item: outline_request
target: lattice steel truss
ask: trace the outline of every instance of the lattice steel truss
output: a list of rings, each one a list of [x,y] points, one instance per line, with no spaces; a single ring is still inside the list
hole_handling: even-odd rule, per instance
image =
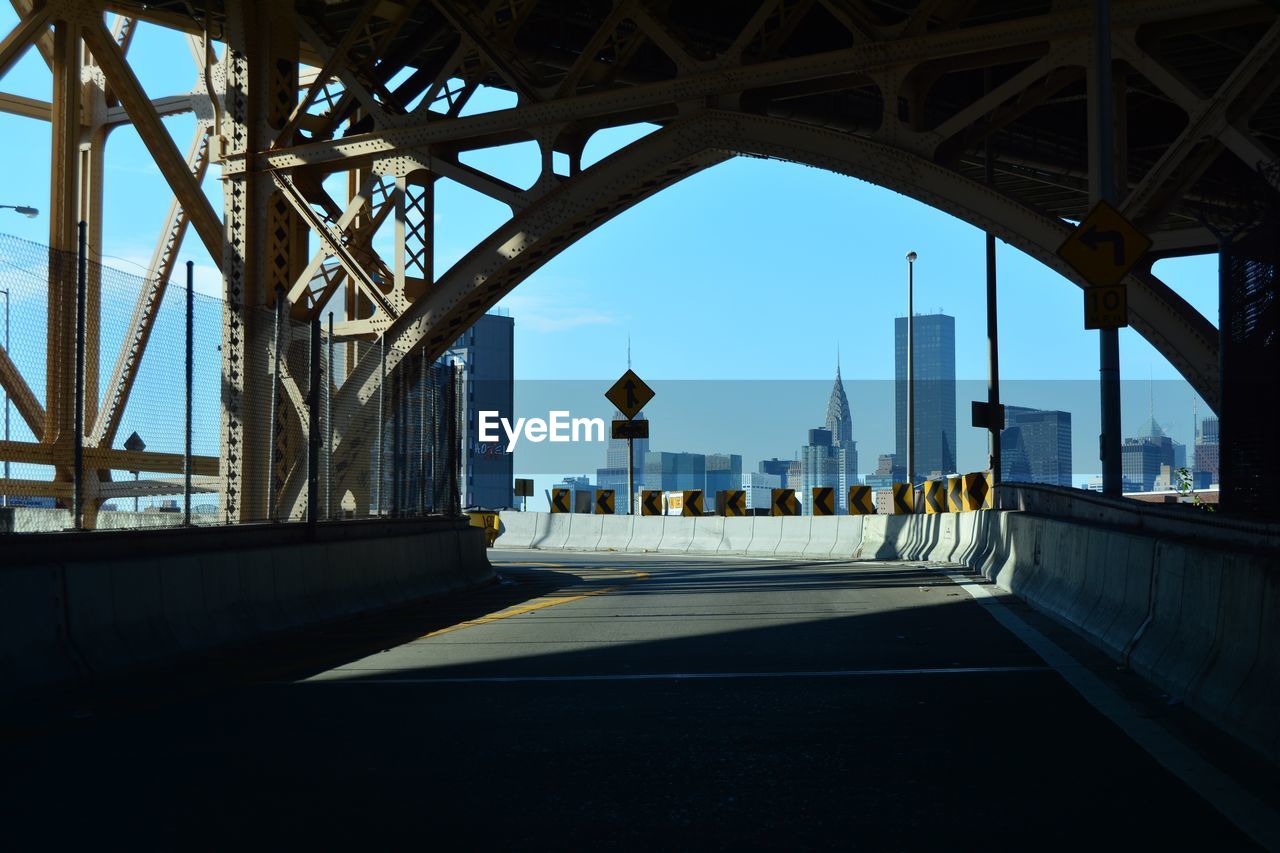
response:
[[[257,518],[287,491],[288,471],[268,472],[273,438],[251,400],[269,377],[270,333],[260,319],[282,293],[295,320],[339,313],[346,374],[332,396],[338,479],[355,491],[368,481],[368,455],[352,437],[374,416],[385,369],[411,355],[436,357],[486,310],[545,262],[602,223],[677,181],[737,154],[782,158],[856,176],[916,198],[990,231],[1075,281],[1053,252],[1091,197],[1089,114],[1092,4],[1084,0],[699,0],[354,0],[324,3],[235,0],[10,0],[22,20],[0,45],[0,74],[34,44],[55,76],[53,104],[0,93],[0,109],[53,122],[50,246],[73,250],[76,219],[89,220],[92,252],[101,244],[102,145],[112,124],[131,120],[174,191],[174,201],[105,399],[85,398],[89,443],[109,448],[164,283],[189,229],[221,264],[225,285],[222,451],[218,462],[229,518]],[[1233,185],[1264,180],[1258,166],[1274,161],[1280,130],[1280,20],[1275,4],[1253,0],[1113,0],[1118,197],[1126,214],[1156,239],[1152,258],[1215,250],[1215,240],[1202,223],[1205,209],[1230,209]],[[1217,330],[1147,268],[1130,276],[1130,321],[1214,407],[1218,400]],[[434,186],[448,179],[506,204],[510,218],[440,276],[433,269]],[[152,100],[142,91],[126,53],[138,20],[188,33],[197,81],[188,94]],[[72,417],[67,397],[69,306],[51,299],[47,409],[34,432],[61,455]],[[539,147],[539,179],[520,188],[464,162],[468,152],[528,140]],[[585,145],[600,129],[643,122],[658,128],[589,167],[582,164]],[[159,122],[162,115],[194,110],[198,131],[185,159]],[[482,86],[513,92],[516,106],[489,112],[467,111]],[[210,163],[220,167],[226,200],[220,216],[199,191]],[[274,419],[277,441],[306,419],[287,392]],[[32,394],[16,371],[0,371],[14,399]],[[995,151],[994,185],[985,185],[983,149],[989,139]],[[392,257],[380,257],[374,235],[390,231]],[[345,198],[331,193],[335,174],[346,174]],[[210,42],[226,45],[218,62]]]

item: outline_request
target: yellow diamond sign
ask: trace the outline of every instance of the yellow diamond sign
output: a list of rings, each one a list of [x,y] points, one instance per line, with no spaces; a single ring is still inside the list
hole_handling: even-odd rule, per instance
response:
[[[623,375],[605,394],[606,398],[629,420],[633,419],[650,400],[655,396],[655,392],[629,368]]]
[[[1094,286],[1108,286],[1118,284],[1152,245],[1152,241],[1135,227],[1107,202],[1103,201],[1098,203],[1058,250],[1057,254]]]

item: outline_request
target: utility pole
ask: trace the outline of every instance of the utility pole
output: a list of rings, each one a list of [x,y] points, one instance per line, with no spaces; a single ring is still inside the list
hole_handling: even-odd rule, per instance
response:
[[[1114,96],[1111,51],[1110,0],[1095,0],[1095,45],[1093,73],[1090,78],[1089,100],[1094,108],[1091,113],[1090,142],[1091,204],[1096,205],[1099,201],[1116,202],[1116,179],[1114,165]],[[1099,331],[1099,365],[1101,422],[1100,445],[1100,459],[1102,466],[1103,494],[1117,498],[1123,493],[1123,471],[1121,449],[1121,397],[1118,328],[1104,328]]]

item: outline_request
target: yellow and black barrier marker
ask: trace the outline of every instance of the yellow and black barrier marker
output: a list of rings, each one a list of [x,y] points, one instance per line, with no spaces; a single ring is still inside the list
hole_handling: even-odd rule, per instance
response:
[[[924,480],[923,487],[923,497],[926,514],[947,513],[946,487],[948,482],[944,479]]]
[[[848,508],[851,515],[875,514],[876,511],[872,496],[871,486],[861,485],[850,486],[848,493]]]
[[[991,475],[989,471],[965,474],[963,478],[964,484],[964,501],[966,510],[988,510],[993,509],[993,499],[994,491],[991,485]]]
[[[703,494],[702,490],[687,490],[682,493],[682,498],[681,516],[701,516],[704,514],[703,507]]]
[[[892,486],[894,514],[914,514],[914,490],[912,484],[908,483],[894,483]]]
[[[947,503],[948,511],[953,513],[965,511],[963,483],[963,477],[959,475],[955,475],[946,478],[947,492]]]
[[[641,495],[641,516],[659,516],[663,515],[663,493],[659,490],[642,490]]]
[[[800,506],[793,489],[777,488],[771,490],[771,497],[770,516],[798,516],[800,512]]]
[[[470,526],[477,527],[484,530],[488,547],[492,547],[500,533],[499,514],[492,512],[481,512],[473,511],[468,513]]]
[[[717,514],[726,517],[741,517],[746,515],[746,490],[724,490],[717,493]]]
[[[594,514],[606,514],[611,515],[615,513],[615,490],[609,490],[601,489],[596,491],[594,511]]]
[[[550,511],[553,513],[571,513],[572,490],[565,488],[553,488],[551,491],[551,507]]]
[[[833,487],[813,487],[811,491],[812,497],[812,516],[829,516],[836,514],[836,507]]]

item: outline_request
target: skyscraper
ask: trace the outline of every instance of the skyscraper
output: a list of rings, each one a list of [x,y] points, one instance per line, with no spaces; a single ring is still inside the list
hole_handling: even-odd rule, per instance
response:
[[[1195,439],[1193,463],[1193,478],[1196,488],[1206,488],[1210,485],[1219,482],[1219,422],[1217,418],[1210,417],[1202,420]]]
[[[837,475],[835,482],[829,484],[837,489],[837,504],[840,512],[847,512],[848,488],[858,482],[856,441],[852,439],[852,421],[850,408],[841,377],[839,359],[838,357],[834,384],[827,405],[825,423],[825,429],[831,434],[831,444],[836,450]]]
[[[1153,491],[1156,479],[1161,473],[1161,466],[1175,467],[1176,460],[1175,445],[1152,416],[1141,437],[1125,439],[1122,449],[1123,469],[1123,479],[1139,484],[1143,491]]]
[[[717,493],[726,490],[738,490],[743,481],[742,458],[739,454],[707,454],[705,465],[705,499],[713,503]]]
[[[940,313],[914,316],[914,389],[915,411],[914,474],[917,482],[932,475],[955,473],[956,421],[955,332],[954,317]],[[899,464],[907,466],[907,317],[895,318],[895,449]]]
[[[1005,406],[1006,427],[1001,433],[1001,455],[1002,477],[1005,481],[1042,483],[1067,487],[1072,486],[1072,430],[1070,413],[1056,410],[1039,410],[1015,406]]]
[[[460,476],[460,497],[463,507],[505,508],[516,505],[513,494],[513,454],[507,449],[505,435],[497,443],[481,443],[478,439],[478,412],[495,411],[501,417],[513,419],[514,373],[514,322],[508,314],[496,311],[484,315],[458,339],[446,356],[462,366],[463,387],[460,393],[465,406],[465,415],[460,438],[465,449]]]

